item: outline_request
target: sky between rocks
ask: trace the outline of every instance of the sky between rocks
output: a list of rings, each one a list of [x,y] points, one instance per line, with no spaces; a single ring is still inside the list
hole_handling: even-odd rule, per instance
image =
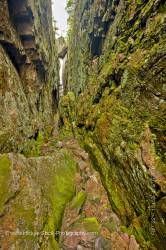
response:
[[[56,20],[57,24],[56,24],[58,29],[59,29],[57,33],[58,36],[62,36],[61,35],[65,36],[66,35],[67,27],[67,13],[65,9],[66,4],[66,0],[52,0],[53,16],[54,20]]]

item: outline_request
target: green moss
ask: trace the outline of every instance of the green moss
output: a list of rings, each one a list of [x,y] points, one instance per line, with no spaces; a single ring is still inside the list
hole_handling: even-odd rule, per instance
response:
[[[48,126],[44,128],[43,135],[44,140],[47,141],[49,140],[51,136],[53,131],[53,127],[52,126]],[[40,135],[41,137],[43,136],[41,135]]]
[[[111,168],[110,166],[110,162],[106,159],[102,153],[96,145],[91,143],[90,141],[86,140],[85,148],[89,153],[93,164],[100,173],[102,181],[104,185],[107,190],[109,199],[111,202],[112,209],[120,216],[124,221],[127,214],[131,216],[132,211],[130,209],[129,204],[127,200],[128,199],[124,200],[124,198],[126,195],[126,190],[119,184],[119,180],[117,176],[117,167],[116,163],[111,162]]]
[[[72,130],[73,132],[73,123],[75,119],[75,96],[73,92],[68,92],[66,95],[61,98],[59,106],[59,112],[60,118],[65,126],[68,130]]]
[[[155,115],[153,115],[149,121],[149,125],[153,134],[155,135],[154,140],[155,148],[158,155],[165,164],[166,160],[165,146],[164,148],[164,146],[166,142],[166,138],[165,134],[166,130],[166,122],[165,124],[166,117],[165,106],[164,104],[162,108],[161,106],[160,112],[159,110]]]
[[[46,138],[44,132],[41,131],[40,130],[36,140],[35,139],[27,140],[26,144],[24,145],[23,154],[27,157],[36,157],[41,155],[41,151],[42,147],[44,144],[48,139],[48,135],[46,132],[47,137]]]
[[[87,194],[85,192],[81,191],[78,193],[77,194],[74,198],[71,203],[71,208],[76,208],[80,209],[84,203],[86,199]]]
[[[153,245],[153,240],[149,231],[149,222],[147,220],[145,215],[144,214],[144,219],[140,218],[136,218],[129,227],[121,226],[121,228],[122,232],[126,233],[130,235],[135,235],[136,239],[143,248],[143,249],[148,250],[150,246],[151,248]]]
[[[55,239],[53,235],[49,241],[51,246],[51,249],[53,250],[60,250],[58,243]]]
[[[163,53],[164,49],[163,42],[164,16],[165,4],[161,3],[155,7],[155,15],[151,15],[154,11],[154,0],[148,4],[144,1],[138,0],[133,4],[129,0],[125,2],[125,12],[116,12],[116,17],[107,34],[103,46],[102,55],[99,55],[99,60],[93,57],[89,65],[86,62],[86,58],[83,53],[87,48],[87,41],[82,42],[83,37],[82,32],[78,32],[83,26],[81,22],[76,28],[72,22],[72,33],[70,36],[69,54],[70,59],[69,72],[69,88],[74,86],[75,93],[77,93],[77,86],[80,86],[80,80],[86,72],[81,69],[84,62],[89,68],[82,92],[76,100],[76,116],[72,121],[76,121],[79,137],[89,154],[94,166],[100,173],[102,181],[107,191],[112,208],[119,216],[122,222],[127,226],[131,224],[128,231],[136,236],[142,246],[149,244],[150,236],[148,218],[148,212],[149,202],[147,198],[151,193],[155,193],[155,189],[152,185],[149,177],[148,166],[144,166],[142,154],[142,138],[146,128],[149,127],[153,135],[149,142],[155,145],[156,154],[152,155],[155,159],[155,168],[164,176],[165,169],[163,163],[165,160],[165,106],[162,110],[164,91],[163,85],[164,79],[163,69],[164,67]],[[99,16],[97,12],[91,12],[92,6],[96,6],[92,3],[89,7],[86,18],[88,25],[89,33],[93,31],[95,35],[93,15]],[[144,223],[132,222],[136,216],[145,216]],[[74,13],[74,21],[79,15],[81,11],[77,7]],[[75,45],[74,41],[78,35],[80,43]],[[64,125],[71,122],[66,115]],[[162,238],[162,234],[158,233],[153,238]],[[151,153],[145,152],[147,158],[151,159]],[[100,25],[95,28],[101,31]],[[82,21],[86,17],[83,12]],[[159,227],[161,232],[162,226],[162,222]],[[113,10],[108,5],[108,10]]]
[[[52,208],[52,213],[48,219],[48,226],[54,231],[55,231],[60,228],[62,217],[65,207],[69,201],[73,198],[75,191],[75,186],[73,182],[74,178],[75,178],[76,168],[76,164],[71,155],[64,150],[61,151],[61,156],[59,160],[57,158],[57,166],[55,174],[52,179],[52,182],[50,179],[50,188],[48,191],[48,198]]]
[[[7,200],[10,196],[9,187],[9,183],[10,179],[11,169],[10,170],[11,163],[7,155],[3,154],[5,155],[0,155],[0,215],[3,211],[4,205]]]
[[[11,139],[10,133],[6,131],[0,131],[0,149],[6,148],[7,147],[7,143],[9,139],[10,137]]]
[[[66,129],[66,127],[62,127],[59,132],[58,137],[58,141],[69,140],[73,138],[73,134],[70,129]]]
[[[44,231],[47,232],[51,232],[51,235],[49,235],[49,249],[52,250],[60,250],[58,243],[55,238],[55,234],[54,236],[55,231],[55,227],[53,223],[53,218],[49,217],[49,218],[46,225],[45,226]],[[45,243],[43,240],[42,244],[41,249],[46,250],[44,249],[48,249],[48,245],[46,246],[45,247]]]
[[[48,201],[49,207],[49,212],[47,216],[47,218],[45,218],[46,223],[44,228],[43,231],[49,232],[54,233],[50,235],[49,236],[49,249],[55,249],[59,250],[58,243],[57,244],[59,235],[54,234],[56,231],[60,231],[64,211],[68,203],[70,203],[75,193],[75,186],[73,181],[75,177],[76,169],[76,164],[72,157],[72,155],[67,151],[63,149],[62,149],[58,151],[56,158],[56,166],[50,176],[49,182],[45,187],[44,192],[43,194],[47,201]],[[46,249],[43,242],[43,248],[40,249]]]
[[[114,232],[117,231],[118,228],[117,223],[118,222],[113,221],[107,222],[102,225],[107,228],[110,232]]]
[[[119,213],[121,216],[121,217],[125,215],[125,209],[124,202],[121,197],[120,193],[118,191],[118,187],[117,189],[115,185],[114,187],[110,185],[109,186],[109,191],[111,196],[113,207],[115,211],[119,211]]]
[[[17,220],[17,225],[19,225],[19,230],[24,232],[25,231],[34,232],[35,228],[34,222],[35,222],[36,215],[35,213],[35,209],[32,207],[25,208],[24,206],[19,203],[15,203],[13,207],[13,211],[12,211],[15,217],[16,222]],[[22,238],[36,240],[36,236],[34,235],[23,235],[19,236],[18,237],[18,238]]]
[[[100,225],[95,217],[86,217],[88,218],[83,218],[78,220],[72,227],[73,228],[74,226],[74,229],[83,229],[87,231],[88,232],[90,232],[99,233],[100,229]]]

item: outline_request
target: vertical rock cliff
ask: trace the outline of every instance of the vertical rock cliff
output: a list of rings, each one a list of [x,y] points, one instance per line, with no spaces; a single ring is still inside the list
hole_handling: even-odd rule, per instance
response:
[[[31,1],[21,0],[17,1],[11,0],[2,0],[0,3],[0,90],[1,95],[0,116],[0,149],[3,151],[18,150],[22,151],[27,138],[31,138],[36,136],[38,131],[51,126],[53,118],[53,112],[56,108],[56,97],[58,81],[58,60],[56,52],[54,33],[52,26],[51,7],[51,3],[43,1]]]
[[[165,33],[166,29],[165,14],[166,6],[164,0],[87,0],[67,0],[67,8],[70,15],[67,45],[62,37],[56,43],[52,20],[51,1],[37,0],[0,0],[0,249],[5,250],[39,249],[44,250],[93,250],[139,250],[164,250],[166,243],[166,153],[165,128],[166,108],[165,101],[166,93],[165,70],[166,62]],[[59,58],[63,59],[65,68],[61,69],[61,79],[59,79]]]
[[[72,185],[75,164],[68,153],[64,151],[55,153],[54,155],[40,156],[40,150],[41,146],[44,142],[45,138],[49,136],[54,125],[54,116],[57,109],[57,90],[59,78],[58,73],[58,56],[56,51],[54,30],[52,26],[51,1],[34,0],[1,0],[0,3],[0,154],[0,249],[56,249],[57,245],[53,233],[49,236],[41,232],[44,231],[54,232],[55,228],[59,225],[60,218],[64,204],[70,197],[74,189]],[[63,184],[64,175],[67,175],[64,189]],[[59,190],[59,185],[62,185],[61,194],[58,194]],[[30,156],[27,158],[23,155]]]
[[[107,192],[113,212],[118,216],[121,225],[119,230],[130,235],[134,235],[141,249],[165,249],[166,238],[165,221],[166,188],[165,149],[165,124],[166,110],[165,99],[166,95],[165,68],[166,64],[165,51],[165,24],[165,1],[158,0],[142,1],[112,1],[102,0],[86,1],[80,0],[78,1],[68,1],[68,7],[70,14],[70,18],[68,58],[68,90],[74,92],[65,97],[61,104],[61,119],[66,128],[74,130],[75,134],[91,157],[92,163],[101,176],[102,182]],[[75,101],[72,99],[75,93]]]

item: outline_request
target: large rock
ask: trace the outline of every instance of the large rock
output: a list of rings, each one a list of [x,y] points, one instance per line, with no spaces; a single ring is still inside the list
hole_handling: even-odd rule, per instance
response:
[[[76,165],[70,154],[64,150],[58,152],[54,150],[53,155],[34,158],[26,158],[21,155],[12,153],[0,155],[0,244],[2,249],[44,249],[59,249],[55,237],[55,232],[60,228],[63,212],[66,205],[72,198],[75,190],[73,181],[75,177]]]
[[[56,39],[56,41],[58,52],[58,56],[63,59],[65,56],[67,52],[67,45],[65,40],[64,37],[60,37]]]

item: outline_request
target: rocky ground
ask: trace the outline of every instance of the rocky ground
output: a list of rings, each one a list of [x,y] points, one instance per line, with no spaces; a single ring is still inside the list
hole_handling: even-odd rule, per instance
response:
[[[117,249],[126,250],[124,249],[136,250],[140,248],[136,241],[134,235],[130,236],[122,232],[120,228],[121,224],[120,220],[112,210],[110,205],[106,191],[102,185],[99,173],[93,168],[88,155],[83,149],[81,149],[77,141],[73,139],[63,143],[61,145],[71,151],[73,155],[78,167],[77,172],[75,178],[75,182],[76,194],[72,200],[67,206],[64,213],[61,230],[60,245],[61,248],[67,250],[71,249],[72,250],[77,249],[81,250],[88,249],[94,249],[98,250],[103,249]],[[63,232],[68,232],[68,235],[63,235]]]

